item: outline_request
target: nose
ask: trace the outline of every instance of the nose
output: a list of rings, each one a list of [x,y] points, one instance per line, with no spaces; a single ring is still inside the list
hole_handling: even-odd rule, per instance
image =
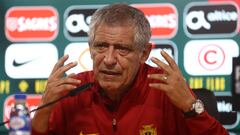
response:
[[[108,66],[114,66],[117,62],[117,60],[114,51],[115,53],[114,48],[113,46],[109,46],[109,47],[105,54],[104,61],[105,65]]]

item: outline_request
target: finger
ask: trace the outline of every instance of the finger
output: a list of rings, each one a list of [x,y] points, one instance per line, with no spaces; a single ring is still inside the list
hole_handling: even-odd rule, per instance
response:
[[[49,102],[54,100],[60,97],[61,96],[67,91],[77,88],[77,86],[76,85],[68,84],[64,84],[57,87],[55,86],[57,85],[52,83],[48,85],[46,90],[43,95],[42,98],[43,103]]]
[[[179,69],[176,63],[175,64],[175,60],[171,57],[164,51],[161,51],[161,54],[168,63],[170,67],[174,70],[179,70]]]
[[[69,84],[65,84],[60,86],[59,85],[59,89],[61,89],[63,91],[69,91],[74,89],[78,87],[75,85]]]
[[[81,82],[81,80],[70,78],[63,78],[65,79],[61,79],[57,84],[56,82],[56,86],[58,86],[66,84],[79,85]]]
[[[55,95],[62,96],[66,94],[70,91],[78,87],[75,85],[67,84],[66,84],[56,87],[56,91],[55,89],[54,93],[51,94]]]
[[[168,78],[167,77],[165,74],[149,74],[147,77],[150,79],[154,79],[159,80],[165,82],[166,82]]]
[[[77,77],[77,74],[73,73],[70,74],[66,77],[75,78]]]
[[[151,59],[153,63],[154,63],[164,71],[169,74],[173,72],[169,65],[168,65],[164,63],[158,59],[154,57],[151,58]]]
[[[53,69],[51,73],[52,74],[56,72],[59,68],[63,66],[65,61],[67,60],[69,56],[68,55],[64,55],[64,56],[60,58],[56,64],[55,64]]]
[[[56,78],[59,78],[63,76],[65,72],[76,66],[77,66],[77,62],[75,61],[76,62],[71,62],[64,66],[63,66],[56,71],[53,76]]]
[[[166,92],[168,92],[169,86],[167,84],[161,83],[149,83],[149,87],[153,88]]]
[[[48,85],[51,89],[51,87],[55,87],[60,86],[58,85],[65,83],[63,81],[64,79],[63,78],[59,79],[60,78],[54,78],[53,74],[52,76],[49,77],[47,87]],[[76,82],[73,81],[73,84],[78,84],[78,83],[77,79],[78,81],[77,76],[75,73],[72,73],[69,75],[65,77],[68,78],[76,79]],[[68,83],[71,83],[71,81],[68,81]],[[79,84],[82,82],[79,80],[80,81]]]
[[[78,79],[77,75],[78,77],[78,75],[74,73],[72,73],[66,76],[67,77],[75,79]]]

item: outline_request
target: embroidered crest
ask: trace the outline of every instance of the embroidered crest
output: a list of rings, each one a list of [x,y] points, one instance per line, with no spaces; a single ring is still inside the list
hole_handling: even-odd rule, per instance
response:
[[[155,128],[153,128],[153,124],[149,125],[143,125],[143,129],[140,130],[140,135],[157,135],[157,129]]]

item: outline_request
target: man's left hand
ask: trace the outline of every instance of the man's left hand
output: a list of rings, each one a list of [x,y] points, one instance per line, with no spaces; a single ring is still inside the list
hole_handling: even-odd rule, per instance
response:
[[[163,70],[163,74],[149,74],[147,78],[159,80],[159,82],[157,83],[150,83],[149,86],[156,89],[164,91],[168,97],[169,97],[173,104],[183,111],[186,112],[190,109],[192,105],[195,100],[195,98],[192,94],[179,68],[175,62],[166,52],[162,51],[161,50],[161,55],[164,57],[168,64],[168,65],[164,63],[158,59],[154,57],[150,59],[162,70]]]

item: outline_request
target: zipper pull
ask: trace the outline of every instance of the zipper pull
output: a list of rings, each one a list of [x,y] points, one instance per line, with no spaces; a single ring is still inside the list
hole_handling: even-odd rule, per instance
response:
[[[113,118],[112,122],[112,126],[114,133],[117,129],[117,120],[114,118]]]

